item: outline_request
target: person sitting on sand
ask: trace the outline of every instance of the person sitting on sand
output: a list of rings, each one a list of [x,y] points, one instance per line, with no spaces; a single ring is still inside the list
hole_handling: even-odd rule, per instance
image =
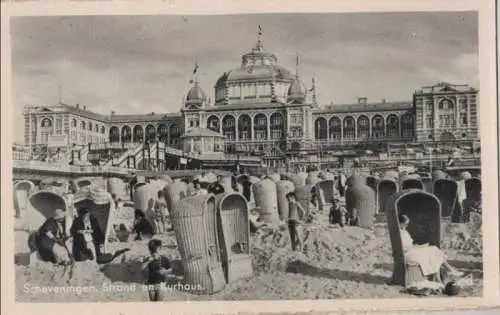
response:
[[[78,215],[75,219],[70,229],[70,233],[73,238],[72,254],[75,261],[95,260],[100,253],[100,244],[104,243],[104,234],[100,228],[96,218],[90,214],[86,208],[82,208],[78,210]]]
[[[155,222],[156,227],[159,234],[165,233],[167,229],[166,226],[166,221],[165,223],[167,212],[167,204],[163,194],[163,191],[158,191],[157,195],[158,197],[154,204]]]
[[[260,215],[257,207],[249,211],[249,216],[250,232],[252,233],[256,233],[259,228],[266,225],[266,223],[262,221],[260,221]]]
[[[334,198],[332,206],[330,210],[329,217],[329,222],[332,224],[338,224],[342,227],[344,227],[348,222],[348,212],[346,208],[344,206],[340,205],[339,198]]]
[[[66,213],[61,209],[56,209],[53,216],[47,219],[42,226],[38,229],[35,241],[40,258],[44,261],[62,265],[67,265],[71,263],[71,258],[66,243],[68,236],[66,233]]]
[[[457,278],[463,276],[463,273],[459,271],[448,263],[446,255],[441,250],[435,246],[431,246],[428,244],[423,244],[421,245],[415,244],[411,236],[407,230],[410,220],[408,216],[404,215],[399,215],[398,219],[399,221],[402,245],[403,250],[406,262],[420,265],[422,273],[425,277],[433,277],[441,283],[441,277],[440,273],[443,268],[448,277]]]
[[[303,246],[299,227],[300,223],[300,219],[305,217],[306,212],[305,211],[301,204],[297,201],[296,196],[294,192],[291,192],[286,195],[286,199],[288,200],[289,211],[288,220],[287,220],[291,243],[292,249],[294,251],[301,251]]]
[[[150,301],[159,301],[163,300],[162,284],[167,281],[167,276],[172,274],[172,269],[170,265],[170,262],[167,257],[163,256],[159,252],[162,246],[161,240],[155,239],[151,239],[148,244],[148,248],[150,256],[146,257],[142,262],[142,270],[147,276],[146,284],[148,285],[148,292]]]
[[[144,236],[150,236],[154,235],[154,228],[151,224],[146,218],[146,217],[145,213],[141,210],[140,209],[136,209],[134,215],[134,222],[133,231],[137,232],[136,233],[136,237],[135,240],[142,240],[143,235]]]

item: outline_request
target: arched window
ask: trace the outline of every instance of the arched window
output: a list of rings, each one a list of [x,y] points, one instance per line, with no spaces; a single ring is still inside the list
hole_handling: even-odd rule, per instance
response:
[[[154,126],[150,124],[151,125],[147,125],[146,130],[146,140],[148,143],[155,142],[156,140],[156,130]]]
[[[86,129],[86,125],[85,121],[81,121],[80,124],[80,129],[85,130]]]
[[[282,114],[278,113],[273,113],[270,117],[270,123],[271,139],[281,139],[283,136],[283,118]]]
[[[109,141],[113,143],[121,141],[120,140],[120,131],[118,127],[114,126],[110,128],[109,133]]]
[[[235,120],[234,116],[230,115],[226,115],[222,120],[222,124],[223,134],[227,139],[233,140],[235,139],[236,131]]]
[[[131,142],[132,140],[132,132],[130,127],[126,125],[122,127],[121,136],[122,142]]]
[[[361,115],[358,119],[357,127],[358,129],[357,137],[360,139],[366,139],[370,137],[370,129],[369,118],[365,115]]]
[[[166,124],[160,124],[158,127],[158,135],[159,141],[164,142],[166,142],[168,139],[168,128]]]
[[[243,140],[246,139],[250,139],[251,137],[251,119],[249,115],[244,114],[239,116],[238,121],[238,131],[239,139]]]
[[[338,117],[332,117],[329,122],[329,127],[330,139],[341,139],[342,137],[342,123],[340,118]]]
[[[395,138],[399,137],[399,120],[397,116],[393,114],[390,114],[387,118],[386,129],[387,137],[390,138]]]
[[[375,115],[372,119],[372,137],[376,139],[380,139],[385,137],[385,125],[384,118],[380,115]]]
[[[254,118],[254,131],[255,139],[258,140],[264,140],[268,139],[267,129],[267,125],[268,123],[266,115],[259,113]]]
[[[355,139],[355,134],[356,126],[354,118],[350,116],[346,116],[343,121],[343,138],[347,140],[351,139]]]
[[[456,127],[454,104],[452,100],[448,99],[443,99],[439,104],[439,127],[444,128],[452,128]]]
[[[77,120],[73,118],[71,121],[71,127],[77,127]]]
[[[215,132],[219,133],[220,131],[220,121],[218,117],[214,115],[211,115],[207,120],[207,128]]]
[[[404,138],[412,138],[414,134],[414,122],[413,115],[409,113],[406,113],[408,114],[404,114],[401,118],[401,122],[402,136]]]
[[[133,142],[138,143],[143,142],[144,138],[144,134],[143,129],[141,125],[135,125],[133,131]]]
[[[315,139],[327,139],[327,134],[328,130],[327,121],[324,117],[321,117],[317,118],[314,125],[315,129]]]
[[[42,128],[52,128],[52,120],[48,118],[43,118],[40,123]]]

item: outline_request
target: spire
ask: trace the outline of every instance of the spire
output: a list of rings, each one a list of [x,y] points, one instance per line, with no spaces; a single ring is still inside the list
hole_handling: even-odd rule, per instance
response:
[[[254,50],[259,51],[261,51],[263,47],[262,43],[261,38],[263,34],[262,29],[262,27],[259,23],[258,27],[257,38],[257,42]]]
[[[299,75],[299,56],[297,52],[296,54],[296,76],[298,79]]]
[[[317,104],[316,95],[315,79],[313,76],[312,81],[312,85],[311,89],[312,95],[312,101],[315,106]]]

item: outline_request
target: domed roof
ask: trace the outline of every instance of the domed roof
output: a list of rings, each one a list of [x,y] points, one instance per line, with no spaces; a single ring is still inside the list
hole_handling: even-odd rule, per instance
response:
[[[288,92],[288,100],[291,101],[295,100],[300,101],[306,100],[305,99],[307,94],[307,90],[304,85],[301,81],[298,76],[294,79],[294,80],[289,87]]]
[[[185,100],[186,106],[191,105],[196,105],[201,106],[205,102],[207,98],[205,93],[196,81],[194,85],[188,92]]]

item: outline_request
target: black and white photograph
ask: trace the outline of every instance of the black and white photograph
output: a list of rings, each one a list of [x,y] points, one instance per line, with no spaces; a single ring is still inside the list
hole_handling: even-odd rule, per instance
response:
[[[209,14],[110,14],[11,16],[9,21],[10,65],[9,142],[11,161],[10,183],[9,206],[2,211],[12,222],[13,261],[14,299],[19,303],[236,301],[398,299],[464,301],[485,296],[485,216],[498,210],[498,206],[483,207],[486,182],[491,182],[490,166],[485,167],[482,150],[487,145],[498,146],[498,138],[485,143],[481,107],[497,105],[481,98],[479,11],[458,11],[380,12],[325,12]]]

